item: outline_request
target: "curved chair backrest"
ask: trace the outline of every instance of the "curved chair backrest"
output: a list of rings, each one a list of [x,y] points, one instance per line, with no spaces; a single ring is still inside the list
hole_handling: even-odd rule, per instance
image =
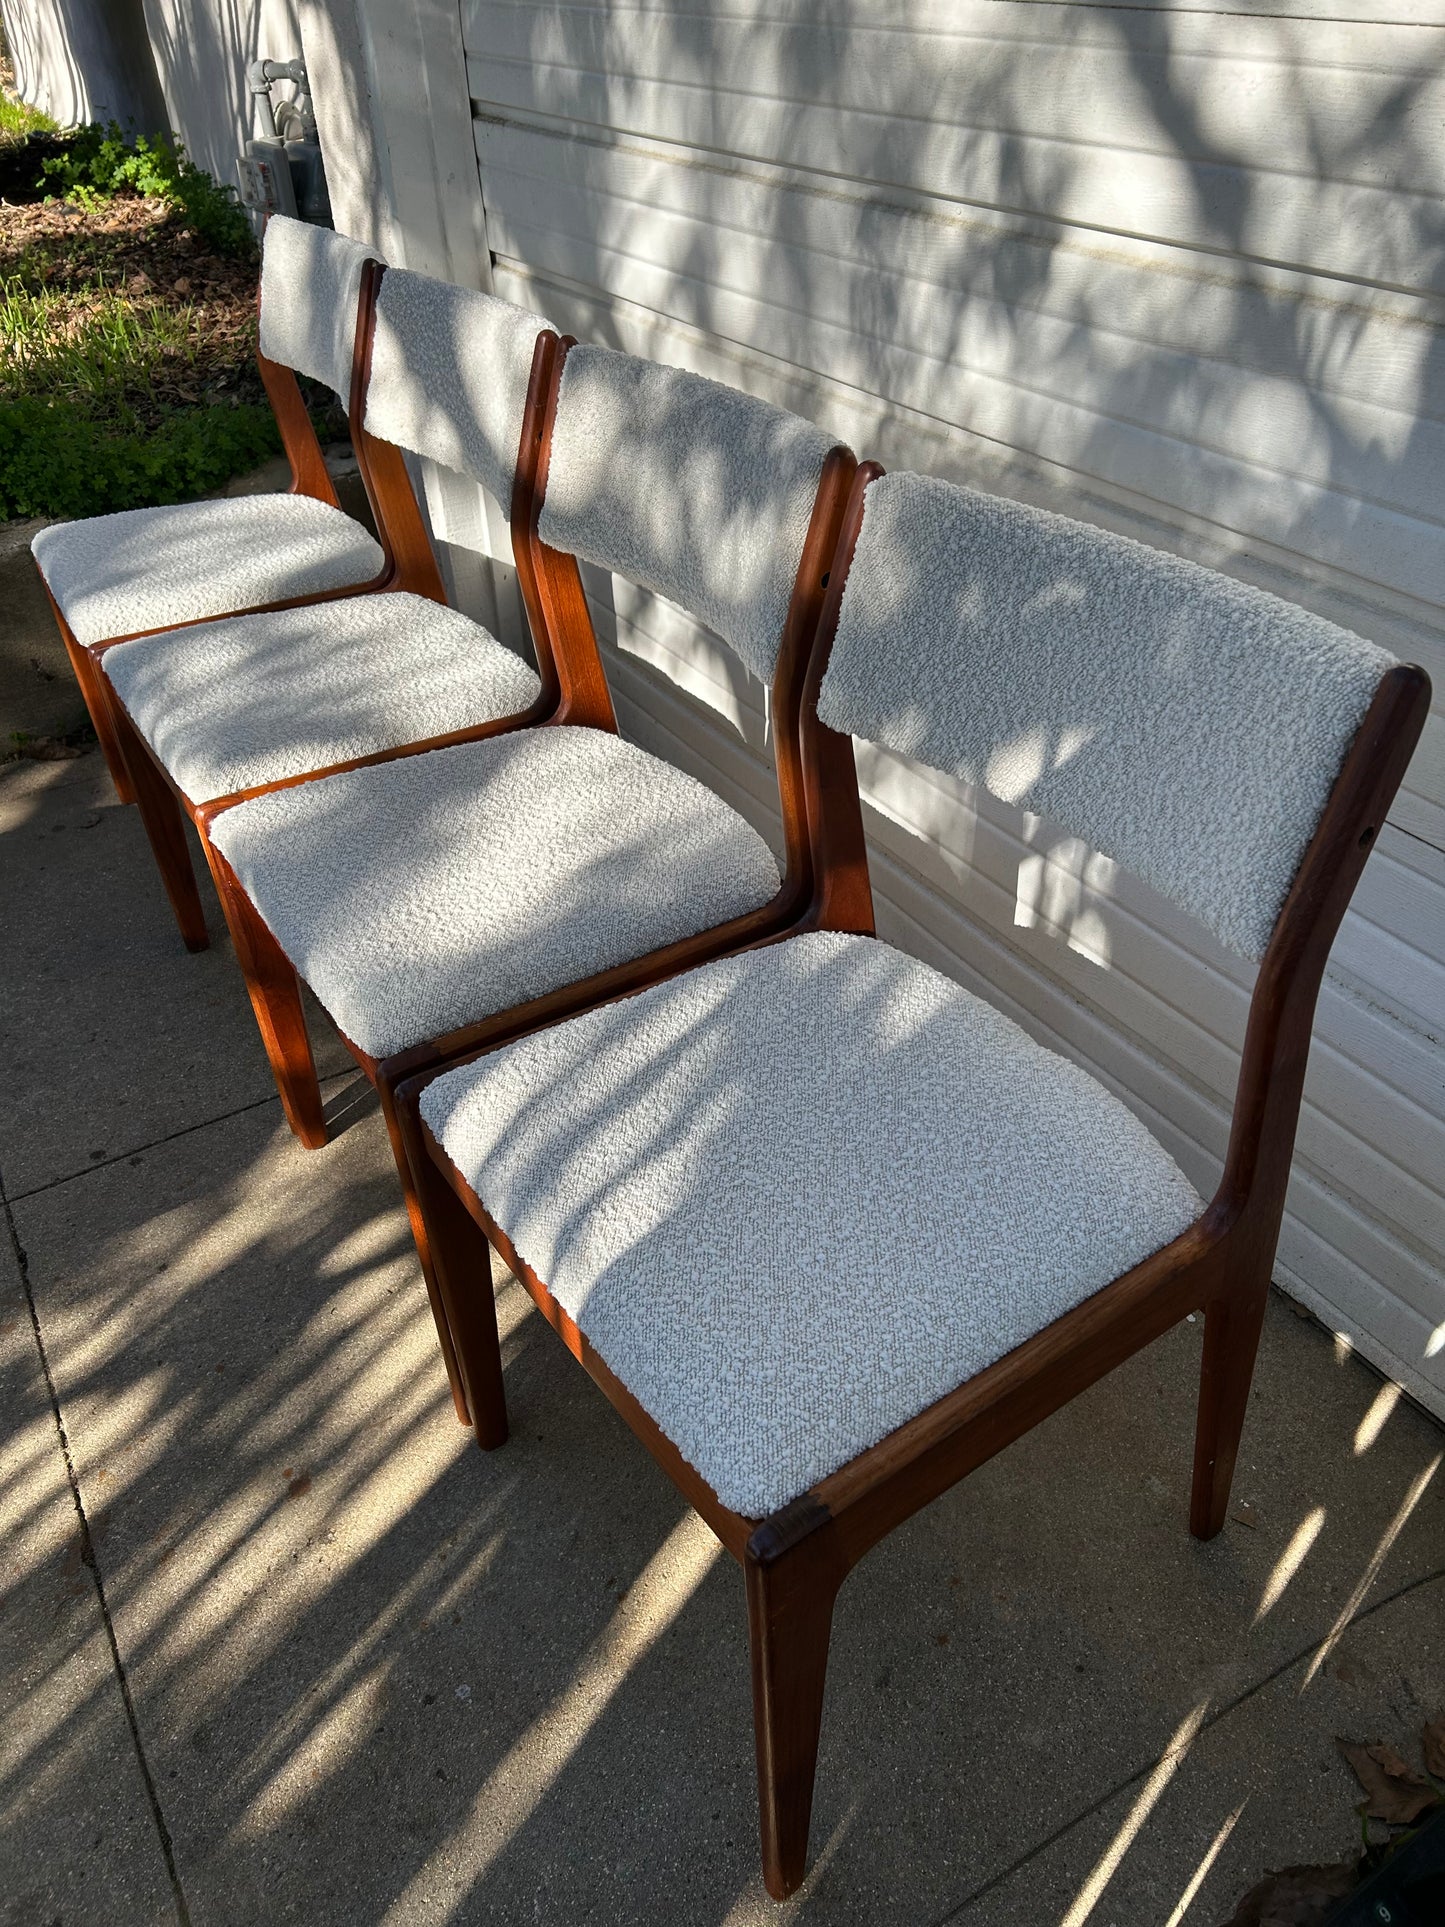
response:
[[[835,439],[799,417],[701,376],[601,348],[575,345],[567,353],[557,397],[538,532],[545,544],[616,572],[681,604],[708,625],[755,675],[771,681],[826,460]]]
[[[263,241],[260,310],[260,348],[265,358],[326,385],[349,407],[362,275],[366,261],[377,258],[373,251],[333,230],[274,214],[267,223]]]
[[[1117,535],[1010,501],[905,472],[869,482],[818,705],[819,719],[838,731],[868,739],[1051,818],[1156,887],[1243,957],[1260,960],[1351,745],[1394,658],[1381,648],[1269,594]]]
[[[481,482],[510,519],[523,420],[537,339],[551,327],[543,317],[488,294],[461,288],[395,267],[383,274],[376,302],[364,425],[369,433]]]

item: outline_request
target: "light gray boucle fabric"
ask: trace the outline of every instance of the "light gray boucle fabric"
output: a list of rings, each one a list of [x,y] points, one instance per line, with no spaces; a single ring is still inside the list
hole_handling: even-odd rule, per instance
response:
[[[416,274],[391,268],[383,278],[379,296],[365,422],[371,433],[481,481],[509,517],[528,384],[537,336],[550,325],[538,315],[487,294],[466,290]]]
[[[608,350],[584,346],[571,349],[563,371],[539,533],[548,544],[628,577],[686,607],[732,647],[746,668],[770,681],[823,466],[834,440],[811,423],[714,381]]]
[[[373,1056],[401,1050],[760,907],[780,885],[775,861],[753,829],[700,783],[610,734],[581,728],[544,727],[322,779],[243,804],[216,817],[212,834],[280,944],[345,1034]]]
[[[1171,897],[1245,958],[1259,959],[1354,734],[1392,657],[1375,645],[1262,591],[1106,531],[930,478],[896,472],[871,485],[818,711],[824,721],[990,790],[1005,801],[1049,816]]]
[[[348,404],[362,270],[374,251],[332,230],[278,215],[268,221],[264,235],[260,312],[260,347],[267,358],[304,374],[335,391],[345,408]]]
[[[502,1228],[605,1360],[727,1506],[754,1517],[776,1509],[1182,1232],[1202,1208],[1191,1186],[1146,1129],[1088,1074],[1033,1042],[1000,1013],[922,964],[868,938],[814,934],[721,962],[512,1044],[431,1083],[421,1101],[427,1123]]]
[[[104,669],[138,727],[187,796],[196,803],[526,710],[541,692],[534,670],[463,615],[420,596],[398,593],[352,598],[312,607],[221,621],[123,644],[103,657]]]
[[[385,557],[366,530],[334,506],[300,495],[263,494],[120,512],[47,527],[34,536],[31,551],[59,607],[81,644],[242,611],[262,603],[367,582],[379,574]]]

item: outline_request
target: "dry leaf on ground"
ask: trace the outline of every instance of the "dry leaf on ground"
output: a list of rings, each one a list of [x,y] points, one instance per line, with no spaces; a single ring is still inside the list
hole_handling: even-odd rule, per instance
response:
[[[1410,1825],[1440,1800],[1440,1796],[1417,1774],[1411,1769],[1395,1749],[1383,1743],[1367,1745],[1336,1739],[1337,1748],[1352,1768],[1367,1796],[1360,1809],[1366,1816],[1393,1826]]]
[[[1270,1873],[1244,1896],[1225,1927],[1319,1927],[1339,1901],[1353,1891],[1359,1877],[1353,1863],[1326,1866],[1296,1866]]]

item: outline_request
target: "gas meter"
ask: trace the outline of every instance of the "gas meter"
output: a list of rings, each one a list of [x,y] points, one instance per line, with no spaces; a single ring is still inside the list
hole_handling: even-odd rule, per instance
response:
[[[256,60],[247,69],[247,82],[263,132],[249,140],[237,164],[242,204],[266,214],[277,212],[320,225],[332,226],[331,208],[305,65],[300,59],[290,61]],[[297,86],[297,97],[272,103],[271,88],[278,81],[291,81]]]

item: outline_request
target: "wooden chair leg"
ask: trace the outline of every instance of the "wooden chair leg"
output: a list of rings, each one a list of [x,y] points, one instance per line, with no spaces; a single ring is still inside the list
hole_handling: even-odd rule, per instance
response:
[[[832,1551],[831,1534],[826,1527],[777,1555],[764,1542],[772,1529],[766,1524],[752,1536],[744,1561],[749,1620],[763,1874],[768,1893],[779,1901],[791,1895],[803,1881],[805,1869],[833,1607],[844,1572]]]
[[[456,1412],[460,1423],[472,1425],[474,1410],[469,1397],[471,1385],[459,1355],[461,1347],[453,1327],[453,1296],[446,1295],[439,1280],[432,1235],[436,1230],[453,1231],[455,1226],[446,1217],[443,1199],[434,1195],[429,1176],[434,1170],[429,1159],[418,1147],[416,1156],[409,1151],[408,1140],[416,1134],[405,1130],[394,1087],[383,1071],[377,1075],[377,1086]],[[469,1350],[475,1353],[479,1387],[485,1404],[489,1392],[484,1365],[485,1339],[469,1333]],[[500,1436],[483,1436],[483,1424],[476,1426],[480,1443],[489,1446],[504,1443],[506,1435],[505,1407],[501,1405]],[[454,1294],[457,1314],[465,1312],[469,1293]],[[460,1205],[437,1173],[439,1188],[460,1209]],[[500,1401],[500,1352],[493,1404]],[[495,1414],[485,1421],[489,1434],[496,1432]],[[492,1347],[498,1347],[493,1312]],[[464,1267],[452,1277],[467,1277]],[[489,1268],[487,1300],[491,1297]],[[426,1208],[421,1202],[425,1186]]]
[[[135,793],[125,754],[117,735],[111,706],[96,658],[75,640],[68,625],[56,609],[56,619],[69,660],[119,800],[127,805],[136,801]]]
[[[1222,1295],[1206,1303],[1204,1340],[1189,1529],[1200,1540],[1210,1540],[1224,1525],[1269,1289],[1267,1277]]]
[[[308,1148],[321,1148],[328,1141],[322,1099],[304,1014],[300,981],[293,966],[211,842],[205,826],[200,825],[201,841],[212,873],[287,1121],[296,1136]]]
[[[187,951],[195,953],[208,949],[210,941],[186,832],[186,817],[176,797],[123,708],[103,688],[102,699],[108,701],[114,738],[129,773],[133,800],[137,807],[175,919]]]

